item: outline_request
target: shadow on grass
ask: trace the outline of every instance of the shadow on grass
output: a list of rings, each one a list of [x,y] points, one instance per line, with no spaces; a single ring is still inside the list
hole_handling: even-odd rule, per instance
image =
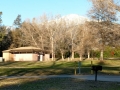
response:
[[[35,64],[40,62],[37,62],[33,61],[35,62],[31,61],[32,62],[26,61],[22,62],[20,61],[16,61],[12,62],[14,61],[11,61],[7,62],[0,62],[0,67],[20,67],[18,66],[27,67],[33,65],[37,65]]]
[[[114,75],[120,75],[120,67],[107,67],[103,66],[103,70],[99,73],[101,74]]]
[[[18,62],[0,62],[0,66],[5,66],[10,65]]]
[[[73,75],[75,74],[75,70],[76,68],[76,73],[77,75],[79,70],[78,66],[78,62],[59,62],[58,64],[58,61],[53,61],[55,62],[50,62],[50,64],[48,65],[44,64],[46,65],[43,64],[46,62],[9,62],[3,63],[4,65],[2,66],[6,66],[5,68],[3,67],[4,68],[0,68],[0,76],[31,76],[46,75],[62,75],[64,74],[69,75]],[[106,64],[106,62],[99,62],[94,64],[102,65],[103,66],[103,70],[99,72],[101,73],[99,74],[115,74],[116,76],[116,72],[118,76],[120,69],[120,67],[116,66],[118,67],[107,67],[110,65],[105,66]],[[89,63],[86,64],[82,63],[80,68],[81,70],[81,74],[91,74],[91,65],[89,60]],[[19,66],[15,68],[12,66],[17,65],[20,64]],[[23,66],[23,68],[19,68],[22,66]],[[8,67],[7,66],[11,66],[10,68]],[[2,64],[0,62],[0,64],[1,66]],[[29,66],[30,64],[30,68]]]
[[[89,90],[87,89],[92,90],[119,90],[120,86],[119,83],[120,85],[120,83],[114,82],[103,82],[87,81],[78,79],[68,78],[46,78],[42,79],[36,78],[37,79],[32,78],[34,79],[9,79],[5,80],[5,79],[1,81],[2,83],[0,85],[1,85],[0,90]],[[13,81],[15,82],[12,82]],[[3,83],[5,84],[2,84]]]
[[[69,74],[74,74],[74,64],[72,63],[66,63],[60,62],[62,63],[56,63],[56,61],[54,61],[51,65],[45,66],[41,66],[39,67],[38,65],[43,63],[41,62],[42,63],[38,62],[23,62],[25,63],[21,62],[6,62],[1,64],[5,67],[0,68],[0,76],[21,76],[25,75],[27,76],[31,75],[29,76],[34,75],[54,75]],[[24,67],[24,65],[34,65],[31,67]],[[16,65],[19,67],[14,68],[14,65]],[[22,65],[23,67],[23,68],[21,67]],[[34,64],[37,63],[36,65]],[[21,65],[18,65],[19,64]]]
[[[75,62],[63,62],[57,63],[55,60],[52,65],[48,67],[45,68],[73,68],[78,64]]]
[[[1,73],[0,71],[0,76],[31,76],[44,75],[55,75],[68,74],[69,75],[74,74],[74,69],[68,69],[70,68],[66,69],[68,68],[56,69],[48,69],[34,68],[12,68],[6,69],[7,68],[1,70],[0,68]]]
[[[42,66],[41,68],[41,65],[38,69],[38,66],[33,66],[33,68],[28,68],[30,67],[26,68],[28,67],[22,68],[13,68],[15,67],[9,68],[10,67],[6,68],[0,68],[0,76],[30,76],[45,75],[60,75],[64,74],[69,75],[74,75],[75,73],[75,68],[76,66],[76,71],[78,74],[78,63],[76,62],[61,62],[57,63],[57,61],[53,61],[55,62],[52,62],[52,64],[47,66]],[[89,73],[90,75],[90,67],[81,67],[81,70],[82,74],[87,74]],[[19,64],[24,62],[17,62],[16,61],[16,65],[19,63]],[[29,64],[34,63],[32,62],[28,62],[30,63],[26,63],[26,65]],[[14,65],[14,61],[13,64],[9,63],[10,65]]]

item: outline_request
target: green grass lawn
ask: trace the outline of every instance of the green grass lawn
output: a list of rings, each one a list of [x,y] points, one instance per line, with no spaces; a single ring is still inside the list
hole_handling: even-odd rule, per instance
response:
[[[27,76],[36,75],[59,75],[63,74],[74,75],[75,73],[75,68],[76,70],[77,75],[78,73],[78,61],[74,62],[76,61],[50,61],[48,62],[1,62],[0,65],[0,76],[19,76],[23,75]],[[103,70],[98,72],[100,73],[98,74],[109,74],[120,75],[120,60],[107,60],[101,61],[97,60],[93,60],[92,63],[92,65],[101,65],[103,66]],[[81,74],[91,74],[91,60],[85,60],[81,62]]]
[[[91,81],[86,81],[78,79],[70,78],[46,78],[42,79],[38,78],[23,78],[25,79],[19,78],[3,78],[5,79],[0,79],[0,90],[119,90],[120,88],[120,83],[118,82],[107,82],[97,81],[99,82]],[[62,75],[60,74],[74,75],[75,73],[75,67],[78,75],[78,61],[57,61],[50,61],[48,62],[1,62],[0,65],[0,76],[24,76],[49,75]],[[120,72],[120,60],[107,60],[100,62],[102,61],[97,60],[93,60],[92,63],[92,65],[101,65],[103,66],[103,70],[98,72],[100,73],[98,74],[107,74],[116,75],[120,75],[119,70]],[[81,74],[91,74],[91,60],[85,60],[81,62]]]

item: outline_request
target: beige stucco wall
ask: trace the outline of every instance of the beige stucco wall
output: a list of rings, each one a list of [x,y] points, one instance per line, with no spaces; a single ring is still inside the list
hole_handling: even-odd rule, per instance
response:
[[[50,54],[45,54],[44,56],[44,60],[47,61],[51,60],[50,59]]]
[[[3,57],[4,61],[10,61],[11,57],[11,54],[8,52],[3,52]]]
[[[13,56],[14,61],[38,61],[38,56],[39,55],[30,53],[26,53],[24,54],[14,54],[14,58]]]
[[[3,56],[2,56],[4,59],[4,61],[46,61],[50,60],[50,54],[38,55],[40,54],[34,53],[14,53],[14,54],[9,52],[12,50],[4,50],[3,52]]]

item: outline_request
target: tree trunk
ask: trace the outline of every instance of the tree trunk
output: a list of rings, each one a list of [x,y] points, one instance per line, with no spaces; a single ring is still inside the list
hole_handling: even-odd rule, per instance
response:
[[[74,57],[74,51],[72,51],[72,56],[71,58],[73,61]]]
[[[52,62],[54,59],[54,49],[53,40],[53,36],[52,38],[51,44],[52,56]]]
[[[72,40],[72,53],[71,60],[75,59],[74,58],[74,54],[73,45],[73,38]]]
[[[65,54],[61,53],[62,57],[62,60],[64,60],[64,55]]]
[[[86,58],[90,59],[90,50],[88,50],[88,57]]]
[[[44,50],[43,41],[43,37],[41,35],[41,46],[42,50]]]
[[[80,54],[80,61],[82,61],[82,54]]]
[[[100,55],[100,60],[103,60],[103,50],[101,50]]]

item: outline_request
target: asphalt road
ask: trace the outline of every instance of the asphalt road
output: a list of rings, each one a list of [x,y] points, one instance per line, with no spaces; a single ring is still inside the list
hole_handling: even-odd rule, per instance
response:
[[[95,80],[95,75],[45,75],[41,76],[0,76],[0,79],[11,78],[75,78],[85,80]],[[97,81],[109,81],[116,82],[120,82],[120,76],[106,75],[98,75],[97,77]]]

